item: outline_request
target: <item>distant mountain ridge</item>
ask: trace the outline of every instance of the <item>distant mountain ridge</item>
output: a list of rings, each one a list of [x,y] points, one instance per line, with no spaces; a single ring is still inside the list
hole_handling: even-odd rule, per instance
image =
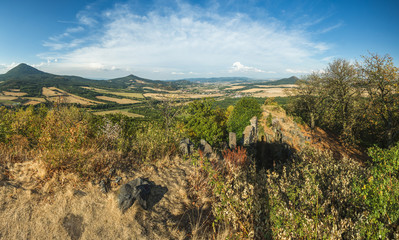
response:
[[[175,90],[192,86],[204,83],[236,83],[236,82],[248,84],[273,85],[288,84],[294,84],[299,78],[293,77],[273,81],[267,80],[260,80],[243,77],[230,77],[208,78],[198,78],[174,80],[163,81],[159,80],[153,80],[139,77],[131,74],[125,77],[116,78],[107,80],[96,80],[75,76],[57,75],[41,71],[24,63],[22,63],[4,74],[0,74],[0,92],[12,89],[20,89],[21,92],[25,92],[32,97],[41,96],[43,87],[55,87],[86,97],[92,96],[90,90],[81,87],[88,87],[114,89],[119,89],[122,91],[132,91],[143,92],[145,88],[154,88],[164,90]]]
[[[46,73],[35,68],[24,63],[22,63],[18,65],[10,70],[6,73],[3,75],[10,77],[12,76],[13,77],[27,75],[35,75],[39,74],[46,75],[51,75],[48,73]]]

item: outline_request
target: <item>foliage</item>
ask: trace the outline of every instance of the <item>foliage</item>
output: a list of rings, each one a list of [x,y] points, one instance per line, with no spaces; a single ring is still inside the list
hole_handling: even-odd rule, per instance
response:
[[[259,227],[262,234],[259,238],[294,239],[350,239],[357,238],[357,227],[359,208],[353,204],[356,194],[351,188],[354,178],[362,174],[364,170],[355,162],[349,159],[336,160],[329,154],[307,149],[289,163],[278,165],[274,171],[269,170],[260,172],[256,180],[257,184],[255,195],[260,196],[256,201],[254,212],[254,220]],[[262,226],[271,228],[262,230]]]
[[[373,123],[368,125],[368,130],[372,130],[374,137],[378,142],[382,142],[384,147],[391,145],[394,141],[398,139],[399,121],[399,68],[393,65],[393,58],[387,55],[383,56],[382,57],[376,54],[371,54],[371,56],[363,56],[364,62],[361,66],[359,63],[359,70],[362,75],[362,86],[364,86],[368,96],[368,100],[364,105],[364,111],[367,115],[367,121]]]
[[[200,138],[206,140],[209,144],[214,145],[220,144],[226,136],[226,116],[225,111],[219,108],[213,108],[214,100],[208,99],[203,99],[201,100],[197,100],[189,104],[187,111],[187,115],[185,120],[185,128],[188,134],[194,141],[199,142]]]
[[[293,115],[302,118],[312,129],[317,125],[335,133],[345,142],[351,144],[361,144],[365,146],[376,144],[386,147],[399,139],[399,94],[398,96],[399,69],[393,65],[393,59],[388,56],[381,57],[375,54],[365,58],[363,63],[352,64],[346,60],[340,59],[334,61],[322,72],[310,74],[298,83],[298,88],[292,91],[293,95],[286,109]]]
[[[239,100],[235,106],[233,111],[229,118],[227,123],[228,129],[231,132],[235,132],[237,136],[237,139],[241,139],[242,137],[243,132],[246,126],[247,126],[251,123],[249,121],[253,116],[257,116],[259,120],[260,119],[262,111],[262,110],[259,103],[253,98],[243,98]]]
[[[224,159],[221,161],[214,159],[210,160],[202,156],[201,152],[197,155],[193,155],[191,159],[195,167],[195,176],[201,175],[203,180],[207,183],[200,188],[196,188],[198,193],[204,189],[208,189],[213,200],[212,211],[214,218],[213,226],[215,230],[218,224],[222,225],[226,223],[232,226],[235,231],[235,239],[245,239],[253,237],[254,231],[252,212],[254,198],[253,185],[253,181],[255,174],[254,165],[250,163],[245,148],[240,147],[232,150],[225,150],[223,153]],[[197,177],[193,179],[199,179]]]
[[[369,148],[369,154],[372,159],[372,165],[369,174],[365,177],[360,177],[355,187],[356,192],[360,194],[361,198],[359,200],[361,203],[366,205],[366,220],[361,226],[361,231],[363,236],[368,239],[374,239],[383,238],[381,239],[393,238],[395,232],[396,230],[396,237],[399,237],[399,232],[397,228],[399,227],[399,142],[397,145],[386,150],[376,147]]]
[[[0,158],[2,162],[14,162],[37,158],[44,162],[49,175],[61,171],[77,173],[83,179],[90,179],[105,175],[110,168],[127,168],[146,161],[151,161],[165,157],[169,157],[177,152],[176,144],[180,136],[174,127],[165,132],[165,126],[157,122],[147,122],[127,117],[121,114],[117,114],[102,116],[97,116],[76,107],[58,105],[48,108],[43,105],[39,107],[32,106],[15,110],[2,107],[0,109]]]

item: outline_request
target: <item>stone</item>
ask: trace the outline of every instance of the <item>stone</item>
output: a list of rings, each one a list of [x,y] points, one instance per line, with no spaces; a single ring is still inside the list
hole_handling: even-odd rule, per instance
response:
[[[231,149],[235,149],[237,145],[236,135],[237,134],[233,132],[229,132],[229,148]]]
[[[209,144],[203,139],[201,139],[200,142],[199,146],[199,150],[203,152],[204,156],[209,158],[213,152],[213,150],[210,144]]]
[[[180,140],[179,148],[183,155],[191,155],[193,153],[194,149],[194,144],[190,141],[191,140],[187,138]]]
[[[142,178],[137,178],[121,186],[118,196],[118,206],[122,212],[123,213],[129,208],[133,205],[133,203],[137,200],[140,205],[143,209],[147,210],[149,205],[148,202],[149,197],[151,193],[151,186],[152,186],[150,182]]]
[[[244,129],[243,136],[243,142],[244,146],[247,146],[253,144],[257,142],[257,118],[255,115],[250,121],[250,125],[249,125]]]

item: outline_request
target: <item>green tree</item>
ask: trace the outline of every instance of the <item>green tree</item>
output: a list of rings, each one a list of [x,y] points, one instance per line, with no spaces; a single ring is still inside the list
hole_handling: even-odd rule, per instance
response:
[[[323,125],[327,126],[331,130],[338,133],[342,139],[352,142],[354,141],[353,126],[355,124],[357,109],[357,103],[361,94],[361,90],[359,87],[359,74],[354,64],[342,59],[338,59],[330,63],[324,73],[322,74],[321,83],[319,90],[319,95],[323,101],[322,102],[322,107],[324,111],[323,117],[324,117]]]
[[[376,54],[371,54],[371,56],[363,56],[364,63],[359,66],[362,75],[362,83],[366,90],[368,95],[367,116],[369,121],[375,123],[372,127],[374,133],[377,141],[382,141],[384,146],[386,147],[390,145],[398,138],[399,122],[399,97],[398,93],[399,75],[399,69],[393,65],[393,58],[388,55],[382,57]]]
[[[200,100],[197,100],[189,104],[187,111],[187,115],[185,121],[185,128],[189,135],[195,142],[199,142],[200,138],[205,140],[212,145],[216,145],[220,143],[225,139],[226,135],[226,115],[225,111],[219,108],[214,108],[214,100],[208,99],[204,99]]]
[[[249,120],[254,116],[258,116],[258,120],[261,117],[262,111],[261,107],[257,100],[253,98],[249,98],[245,97],[245,98],[240,99],[236,104],[233,111],[230,116],[227,123],[228,129],[228,131],[237,133],[237,139],[241,139],[242,137],[243,132],[246,126],[250,124]]]
[[[313,72],[313,73],[305,77],[297,82],[298,87],[291,90],[290,94],[292,97],[288,105],[288,110],[296,115],[300,117],[313,129],[320,114],[321,108],[320,106],[322,102],[319,95],[321,80],[322,77],[321,74]]]

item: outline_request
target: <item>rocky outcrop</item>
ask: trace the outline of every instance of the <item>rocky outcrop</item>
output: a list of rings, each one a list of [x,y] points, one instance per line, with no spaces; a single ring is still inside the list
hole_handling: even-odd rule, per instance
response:
[[[212,156],[213,150],[210,144],[209,144],[203,139],[201,139],[200,142],[199,146],[199,150],[203,152],[204,156],[208,158]]]
[[[142,178],[138,178],[134,180],[129,182],[128,183],[121,186],[118,197],[118,207],[122,210],[120,211],[124,212],[133,205],[133,203],[137,200],[140,205],[143,209],[148,209],[148,200],[151,193],[151,186],[152,186],[150,182]]]
[[[231,149],[235,149],[237,145],[236,135],[237,134],[233,132],[229,132],[229,148]]]
[[[257,123],[257,118],[255,115],[250,121],[250,125],[248,125],[245,129],[243,133],[243,144],[244,146],[248,146],[257,142],[257,130],[258,132]]]
[[[191,140],[187,138],[180,140],[179,148],[182,154],[185,155],[191,155],[194,151],[194,144],[190,141]]]

